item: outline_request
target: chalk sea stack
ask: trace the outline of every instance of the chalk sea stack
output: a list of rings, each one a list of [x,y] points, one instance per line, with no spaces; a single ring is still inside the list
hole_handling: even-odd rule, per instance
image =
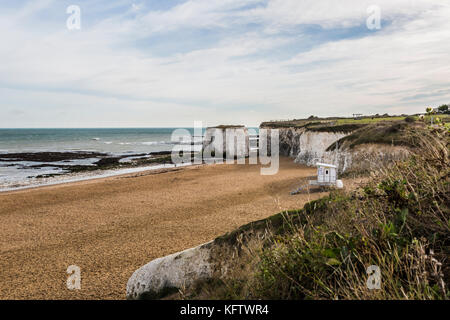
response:
[[[243,125],[219,125],[221,126],[209,127],[206,129],[203,143],[203,150],[210,150],[213,156],[215,150],[222,150],[224,157],[234,154],[234,157],[240,158],[249,156],[249,136],[248,129]]]

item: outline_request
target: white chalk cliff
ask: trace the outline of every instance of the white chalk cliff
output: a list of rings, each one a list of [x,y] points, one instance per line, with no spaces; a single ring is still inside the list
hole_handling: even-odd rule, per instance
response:
[[[164,257],[156,259],[143,266],[134,272],[128,281],[127,286],[127,299],[156,299],[162,297],[170,291],[175,291],[182,288],[191,286],[196,281],[201,280],[205,280],[211,277],[213,271],[209,262],[210,252],[210,242],[209,243],[196,247]]]

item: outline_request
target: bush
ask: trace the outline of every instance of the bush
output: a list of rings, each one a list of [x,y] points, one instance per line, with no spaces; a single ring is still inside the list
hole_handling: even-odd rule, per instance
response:
[[[448,105],[445,104],[440,106],[439,105],[438,109],[440,113],[447,114],[449,113],[449,109]]]
[[[415,122],[416,121],[414,117],[412,116],[407,116],[405,119],[406,122],[411,123]]]

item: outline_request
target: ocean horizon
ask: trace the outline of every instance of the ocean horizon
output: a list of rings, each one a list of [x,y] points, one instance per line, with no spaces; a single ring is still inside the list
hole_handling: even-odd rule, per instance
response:
[[[197,142],[200,137],[194,137],[194,128],[182,127],[151,127],[147,128],[4,128],[0,129],[0,153],[41,152],[93,151],[115,154],[139,152],[153,152],[170,151],[176,142],[172,141],[171,136],[173,131],[177,129],[184,129],[189,131],[193,137],[193,141]],[[254,127],[248,129],[258,133],[258,128]],[[202,128],[203,133],[206,128]]]

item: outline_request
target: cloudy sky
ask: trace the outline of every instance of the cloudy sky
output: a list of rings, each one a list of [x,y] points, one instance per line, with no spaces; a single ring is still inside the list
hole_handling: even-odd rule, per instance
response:
[[[153,127],[192,126],[195,119],[208,125],[221,124],[243,124],[254,126],[265,120],[301,118],[311,115],[326,116],[345,116],[353,113],[374,114],[420,113],[426,107],[450,102],[450,1],[444,0],[218,0],[150,0],[146,1],[112,0],[19,0],[0,2],[0,127]],[[78,5],[81,10],[81,30],[67,29],[69,5]],[[381,29],[368,29],[366,20],[375,12],[367,9],[376,4],[381,10]]]

